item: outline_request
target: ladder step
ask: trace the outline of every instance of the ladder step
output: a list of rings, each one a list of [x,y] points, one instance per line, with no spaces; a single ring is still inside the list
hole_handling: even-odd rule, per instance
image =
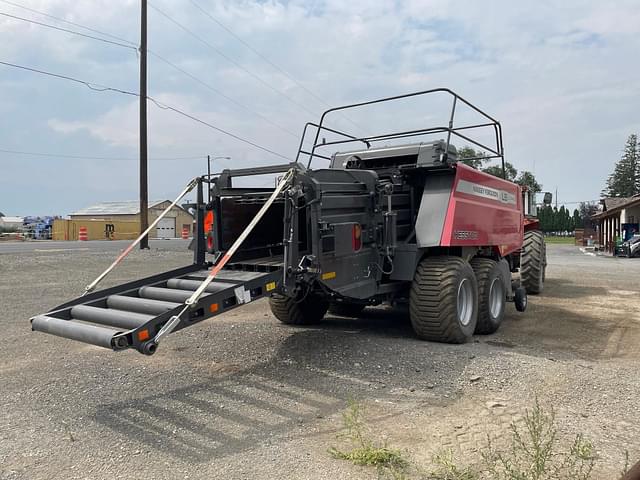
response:
[[[33,318],[31,323],[33,331],[38,331],[66,338],[107,348],[114,348],[112,341],[114,335],[120,333],[118,330],[111,329],[98,326],[84,324],[42,315],[40,315]]]
[[[198,289],[202,283],[202,281],[194,280],[172,279],[167,281],[167,287],[170,288],[177,289],[194,291]],[[209,284],[205,290],[207,292],[213,293],[234,287],[234,284],[216,282],[215,280]]]
[[[166,312],[180,306],[180,303],[169,302],[121,295],[113,295],[108,297],[106,303],[109,308],[120,310],[125,310],[138,313],[153,315],[158,315]]]
[[[115,310],[83,305],[76,305],[70,311],[72,318],[93,323],[97,323],[128,330],[137,328],[152,319],[155,316],[119,310]]]
[[[165,288],[155,287],[145,287],[140,288],[138,291],[140,297],[149,299],[183,303],[186,300],[192,295],[192,292],[183,290]]]

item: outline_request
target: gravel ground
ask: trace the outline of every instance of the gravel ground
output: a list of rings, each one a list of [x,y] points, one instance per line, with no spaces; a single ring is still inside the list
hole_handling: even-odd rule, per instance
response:
[[[455,346],[417,341],[402,313],[380,308],[370,310],[362,320],[329,317],[319,328],[292,328],[278,324],[263,300],[169,336],[155,356],[145,357],[133,351],[117,353],[29,331],[28,318],[73,297],[112,261],[113,250],[37,251],[0,255],[0,292],[4,341],[0,350],[0,479],[224,478],[228,479],[285,478],[308,479],[377,478],[375,471],[331,458],[326,449],[337,444],[342,412],[349,398],[362,399],[372,428],[393,447],[404,448],[417,463],[427,465],[434,451],[449,447],[464,460],[474,461],[488,433],[500,437],[537,397],[543,405],[555,408],[562,436],[584,433],[594,441],[600,457],[595,478],[613,479],[622,467],[625,449],[633,459],[640,458],[639,360],[640,328],[640,285],[640,261],[588,256],[571,246],[549,246],[548,282],[543,296],[531,297],[528,312],[519,315],[511,305],[504,325],[496,335],[476,337],[467,345]],[[109,285],[187,264],[191,255],[170,245],[136,253],[109,279]]]

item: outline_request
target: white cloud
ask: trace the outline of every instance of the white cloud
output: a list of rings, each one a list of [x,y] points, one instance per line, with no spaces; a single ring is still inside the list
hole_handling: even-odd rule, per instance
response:
[[[640,49],[640,11],[635,0],[621,0],[612,5],[592,0],[554,4],[503,1],[415,0],[396,2],[318,0],[312,5],[305,1],[197,0],[204,8],[331,105],[434,87],[449,86],[502,120],[508,159],[520,168],[533,168],[546,186],[559,182],[570,197],[596,196],[628,132],[638,128],[637,103],[640,68],[634,59]],[[18,119],[0,134],[0,145],[25,148],[14,139],[24,138],[23,129],[46,125],[37,132],[45,150],[52,143],[68,149],[80,148],[135,153],[137,149],[137,101],[15,71],[0,68],[1,94],[11,98],[1,105],[6,114]],[[137,58],[133,52],[0,18],[0,36],[11,40],[0,42],[0,57],[122,88],[137,90]],[[317,119],[291,101],[269,89],[149,9],[150,48],[289,131],[300,132],[305,121]],[[295,152],[297,140],[250,112],[233,104],[151,57],[150,62],[150,94],[210,122],[289,156]],[[246,165],[279,160],[175,114],[150,105],[150,146],[160,153],[224,151]],[[326,106],[244,47],[190,5],[158,0],[154,3],[243,66],[312,111],[319,113]],[[26,5],[136,41],[139,16],[137,1],[33,0]],[[384,112],[349,114],[355,121],[385,130],[438,119],[440,103],[412,102]],[[168,190],[177,172],[168,166],[158,167],[153,180]],[[586,165],[592,170],[578,186],[571,174]],[[36,19],[34,14],[7,7],[9,12]],[[350,122],[337,117],[336,125],[351,129]],[[57,95],[40,95],[43,84]],[[585,146],[584,138],[599,140]]]

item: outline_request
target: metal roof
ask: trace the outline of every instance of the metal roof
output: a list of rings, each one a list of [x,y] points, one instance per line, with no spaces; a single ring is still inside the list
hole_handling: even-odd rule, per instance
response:
[[[604,204],[605,210],[610,210],[621,206],[632,200],[632,197],[609,197],[604,199]]]
[[[640,204],[640,194],[637,194],[631,197],[611,197],[603,199],[604,207],[603,211],[593,216],[592,218],[603,218],[607,216],[618,212],[625,208],[631,207]]]
[[[4,216],[0,217],[0,223],[23,223],[23,217],[13,216]]]
[[[140,213],[139,205],[139,201],[135,200],[131,201],[105,202],[81,209],[69,215],[73,215],[133,215]],[[158,200],[156,201],[149,201],[149,208],[152,208],[160,204],[169,201],[167,200]]]

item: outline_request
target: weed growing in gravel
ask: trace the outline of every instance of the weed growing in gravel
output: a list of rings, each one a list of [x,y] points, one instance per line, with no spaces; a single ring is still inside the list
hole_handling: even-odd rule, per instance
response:
[[[426,477],[430,480],[479,480],[480,478],[478,473],[469,466],[462,467],[457,465],[451,450],[448,450],[443,452],[436,454],[433,459],[436,469]]]
[[[559,479],[586,480],[590,478],[596,459],[593,445],[579,433],[568,450],[563,450],[558,441],[554,411],[545,412],[536,398],[533,409],[525,411],[524,426],[520,427],[513,421],[510,426],[511,434],[510,447],[505,451],[497,450],[489,436],[488,447],[481,453],[491,480],[554,480]]]
[[[335,458],[351,461],[355,464],[365,466],[372,466],[377,468],[380,476],[387,476],[399,480],[406,478],[406,470],[410,464],[400,450],[389,448],[385,443],[381,444],[373,439],[370,429],[364,419],[365,409],[362,404],[353,400],[349,400],[347,409],[343,414],[344,431],[337,436],[351,443],[352,448],[348,450],[342,450],[332,446],[328,452]]]
[[[596,459],[594,447],[582,434],[578,434],[568,448],[563,446],[558,438],[554,410],[546,411],[536,398],[533,408],[525,411],[523,425],[512,422],[510,426],[510,438],[507,446],[499,449],[490,436],[486,448],[481,451],[483,465],[462,465],[457,462],[451,451],[445,451],[433,456],[434,469],[429,473],[410,462],[400,450],[378,444],[372,439],[371,432],[365,421],[363,405],[351,400],[343,414],[344,430],[338,437],[348,440],[353,448],[346,451],[333,447],[328,451],[336,458],[348,460],[358,465],[377,467],[381,477],[386,476],[398,480],[413,478],[425,480],[590,480]]]

